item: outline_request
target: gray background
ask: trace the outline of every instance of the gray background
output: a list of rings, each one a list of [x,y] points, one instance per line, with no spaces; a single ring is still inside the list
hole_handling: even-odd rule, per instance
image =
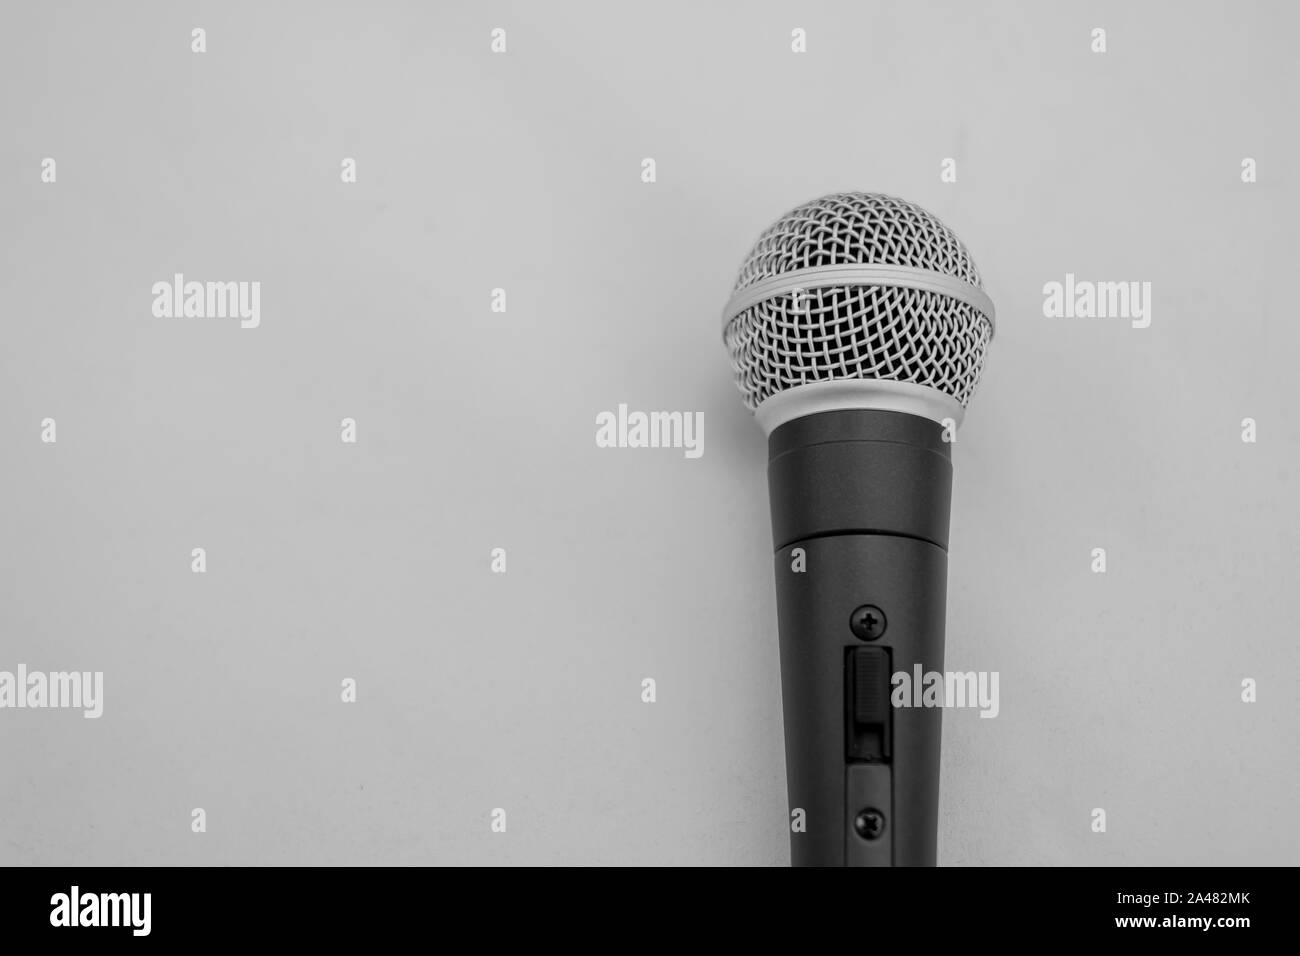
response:
[[[1294,271],[1297,248],[1294,4],[305,3],[6,3],[0,33],[0,287],[3,315],[0,381],[0,668],[104,670],[105,715],[96,722],[69,711],[0,711],[0,862],[26,864],[550,863],[783,864],[788,840],[763,436],[733,388],[717,322],[737,266],[761,229],[790,207],[833,189],[871,189],[912,198],[948,221],[971,247],[999,310],[999,333],[956,449],[947,667],[1001,672],[1001,715],[945,714],[941,864],[1274,864],[1300,861],[1293,575],[1297,560]],[[151,284],[179,270],[192,279],[262,281],[262,325],[151,317]],[[705,454],[595,448],[594,415],[618,405],[705,413]],[[1042,318],[1042,288],[1063,276],[1153,282],[1153,324]],[[490,548],[508,549],[508,574],[489,573]],[[1108,548],[1110,573],[1090,573],[1091,548]],[[489,53],[489,30],[507,28],[509,53]],[[338,181],[342,157],[358,159],[359,184]],[[359,444],[339,442],[341,418],[358,419]],[[1240,183],[1241,157],[1258,159],[1259,183]],[[1241,678],[1259,680],[1259,703],[1239,702]],[[1108,29],[1109,53],[1089,52],[1092,27]],[[359,702],[339,703],[342,678],[359,680]],[[207,548],[208,574],[190,573],[191,548]],[[508,833],[489,832],[491,808],[508,809]],[[808,30],[809,53],[790,53],[791,28]],[[189,52],[191,27],[207,29],[208,53]],[[1259,420],[1258,444],[1239,441],[1243,417]],[[39,182],[44,156],[58,160],[58,184]],[[58,444],[38,440],[45,416],[58,419]],[[488,311],[495,286],[509,291],[505,316]],[[658,160],[658,183],[639,182],[644,156]],[[190,833],[192,807],[208,811],[208,833]],[[938,181],[946,156],[959,160],[957,184]],[[1107,809],[1108,833],[1090,832],[1091,808]],[[639,700],[645,676],[658,680],[658,703]]]

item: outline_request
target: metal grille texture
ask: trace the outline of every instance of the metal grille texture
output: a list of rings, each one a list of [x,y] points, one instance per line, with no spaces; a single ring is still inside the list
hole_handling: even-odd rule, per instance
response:
[[[803,384],[844,379],[884,379],[933,387],[966,406],[978,382],[993,329],[989,318],[974,306],[937,291],[877,284],[794,288],[775,293],[735,315],[725,327],[723,336],[745,404],[752,409],[772,395]],[[938,272],[982,289],[979,272],[966,247],[942,221],[914,203],[881,194],[840,193],[818,198],[787,213],[760,236],[742,266],[732,294],[761,281],[806,269],[839,265],[899,266]]]

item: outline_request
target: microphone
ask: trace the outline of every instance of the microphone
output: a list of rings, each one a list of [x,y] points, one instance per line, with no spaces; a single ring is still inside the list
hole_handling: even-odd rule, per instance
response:
[[[914,706],[911,693],[894,698],[892,675],[942,672],[951,484],[951,444],[981,373],[994,328],[994,308],[967,248],[942,221],[917,205],[886,195],[854,192],[828,195],[792,210],[761,234],[743,264],[723,316],[723,336],[744,401],[769,437],[768,477],[775,565],[792,864],[798,866],[932,866],[936,864],[941,707]]]

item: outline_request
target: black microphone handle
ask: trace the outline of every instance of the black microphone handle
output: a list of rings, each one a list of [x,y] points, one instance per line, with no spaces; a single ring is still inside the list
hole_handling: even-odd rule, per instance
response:
[[[792,863],[797,866],[933,866],[936,858],[942,707],[924,705],[918,677],[943,670],[947,551],[952,468],[942,426],[928,419],[893,411],[851,409],[816,413],[781,424],[770,434],[768,471],[774,541]],[[907,673],[911,687],[893,688],[890,675]]]

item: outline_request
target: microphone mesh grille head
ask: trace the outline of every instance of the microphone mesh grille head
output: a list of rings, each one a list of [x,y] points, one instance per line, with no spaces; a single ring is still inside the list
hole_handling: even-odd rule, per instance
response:
[[[735,315],[724,328],[724,339],[745,403],[751,410],[776,393],[808,383],[847,379],[885,379],[933,387],[966,406],[979,378],[992,332],[991,320],[976,307],[941,292],[884,284],[845,284],[776,292]],[[980,275],[966,247],[942,221],[917,205],[881,194],[841,193],[818,198],[787,213],[759,237],[742,266],[732,295],[760,282],[808,268],[840,265],[895,266],[931,270],[981,289]]]

